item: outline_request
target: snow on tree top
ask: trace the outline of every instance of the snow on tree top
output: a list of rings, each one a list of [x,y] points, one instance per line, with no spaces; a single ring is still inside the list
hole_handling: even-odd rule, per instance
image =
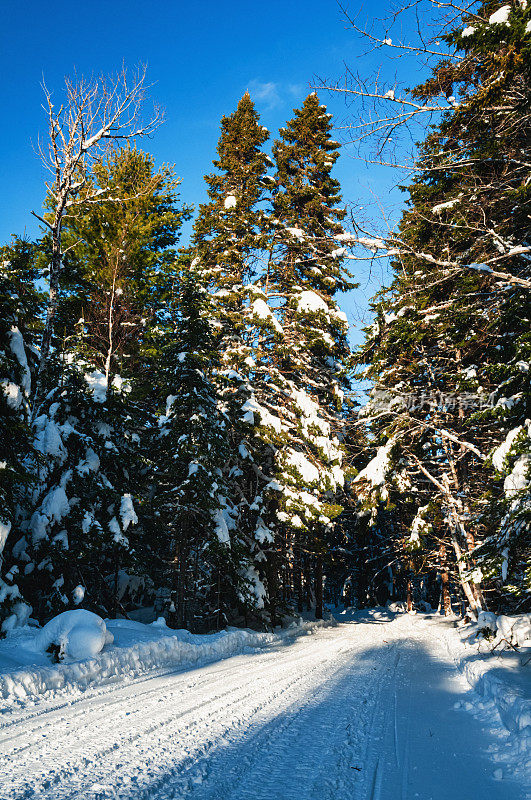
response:
[[[254,414],[257,413],[260,417],[260,424],[266,427],[272,428],[278,433],[285,429],[285,427],[279,417],[276,416],[270,413],[269,410],[258,403],[253,393],[250,398],[248,398],[240,410],[243,412],[242,421],[254,424]]]
[[[528,487],[530,483],[528,478],[529,468],[531,464],[531,456],[528,454],[523,454],[516,462],[511,473],[505,478],[504,485],[504,490],[507,496],[509,497]]]
[[[376,455],[362,471],[355,477],[355,482],[366,481],[370,484],[372,488],[379,488],[384,485],[389,466],[389,459],[391,450],[395,442],[394,438],[391,438],[385,445],[378,448]],[[388,495],[385,489],[382,495],[384,498]]]
[[[76,467],[77,474],[85,475],[92,471],[97,472],[100,467],[100,460],[98,456],[92,448],[87,447],[85,457],[85,459],[80,460]]]
[[[511,10],[511,5],[504,5],[495,12],[489,17],[489,25],[500,24],[505,24],[509,25],[507,21]]]
[[[64,460],[66,453],[59,428],[55,422],[44,414],[36,419],[34,424],[36,432],[35,447],[44,455],[50,455]]]
[[[3,550],[8,536],[11,529],[11,522],[0,519],[0,555]]]
[[[127,547],[129,543],[128,539],[124,535],[115,516],[110,521],[108,526],[110,530],[113,535],[113,539],[117,544],[121,544],[122,546]]]
[[[335,259],[343,257],[346,253],[346,248],[342,247],[335,249],[330,253],[331,257]]]
[[[359,244],[360,244],[374,251],[381,249],[385,249],[386,246],[383,240],[378,238],[360,237],[357,240]]]
[[[316,312],[320,311],[329,312],[329,308],[327,304],[319,295],[312,291],[302,291],[298,298],[297,311],[303,311]]]
[[[217,509],[214,515],[215,523],[215,532],[219,542],[228,545],[230,548],[230,539],[229,530],[226,519],[225,514],[222,509]]]
[[[310,461],[306,457],[303,453],[290,449],[284,458],[284,465],[290,467],[294,467],[301,477],[306,484],[318,483],[320,475],[316,466]]]
[[[286,229],[289,233],[300,241],[303,241],[305,237],[305,234],[303,230],[297,227],[287,227]]]
[[[19,409],[23,400],[23,396],[20,387],[16,384],[3,379],[0,384],[4,392],[8,406],[15,410]]]
[[[255,531],[255,536],[256,540],[262,544],[266,543],[274,543],[274,537],[272,531],[266,525],[261,517],[259,517]]]
[[[274,315],[271,309],[263,299],[257,297],[252,304],[252,314],[264,320],[270,321],[278,332],[283,332],[283,329],[281,325]]]
[[[22,335],[18,327],[12,325],[10,332],[10,348],[17,359],[22,370],[22,375],[21,386],[26,395],[29,396],[31,389],[31,375],[28,364]]]
[[[122,522],[123,530],[127,530],[130,524],[137,525],[138,518],[133,505],[132,497],[130,493],[126,493],[121,497],[120,516]]]
[[[521,432],[525,430],[524,426],[518,426],[510,431],[507,435],[503,443],[496,448],[493,452],[491,458],[493,465],[498,472],[502,472],[505,460],[515,440]]]
[[[431,209],[433,214],[440,214],[444,210],[452,208],[460,202],[462,195],[461,193],[457,198],[441,203],[436,205]]]

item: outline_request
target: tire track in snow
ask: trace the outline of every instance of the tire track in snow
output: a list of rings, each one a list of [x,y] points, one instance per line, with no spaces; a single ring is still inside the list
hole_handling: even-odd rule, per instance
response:
[[[289,659],[293,677],[287,681],[285,668],[280,657],[270,653],[243,658],[243,664],[249,662],[253,671],[253,686],[243,691],[241,671],[237,663],[242,657],[233,658],[231,667],[209,668],[206,677],[191,686],[182,686],[184,674],[163,679],[156,678],[154,688],[145,688],[135,696],[131,695],[132,686],[115,692],[117,696],[109,703],[103,703],[99,697],[96,707],[90,708],[90,698],[71,705],[74,712],[78,705],[83,713],[81,723],[71,716],[52,714],[46,725],[40,721],[37,731],[19,731],[17,738],[26,739],[22,746],[33,754],[30,759],[24,758],[22,751],[5,753],[4,764],[8,761],[9,779],[12,789],[5,797],[20,797],[16,792],[38,789],[38,782],[45,777],[56,785],[54,797],[64,796],[56,784],[67,782],[68,777],[79,773],[79,765],[102,765],[117,750],[122,761],[127,761],[128,751],[145,738],[149,741],[163,730],[166,740],[184,731],[185,738],[193,740],[194,734],[202,725],[205,730],[217,715],[234,721],[238,719],[238,710],[250,705],[252,714],[259,707],[249,702],[256,693],[265,698],[260,705],[270,702],[287,691],[311,673],[303,669],[305,661],[316,661],[312,648],[302,648],[302,653],[294,654]],[[65,757],[57,756],[61,740],[67,744]],[[121,710],[121,718],[108,725],[115,709]],[[127,731],[117,730],[117,722],[127,722]],[[145,763],[150,763],[154,758],[148,747]],[[27,781],[27,772],[33,773],[31,781]],[[206,694],[201,702],[197,702],[202,692]],[[227,681],[235,680],[234,686],[227,685]],[[116,777],[115,769],[111,769],[111,777]],[[184,693],[188,699],[182,706]],[[137,704],[131,711],[131,703]],[[179,709],[177,716],[173,709]]]

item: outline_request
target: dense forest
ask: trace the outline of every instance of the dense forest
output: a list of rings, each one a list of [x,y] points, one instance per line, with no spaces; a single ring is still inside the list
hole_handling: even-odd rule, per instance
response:
[[[309,609],[322,618],[324,604],[372,605],[396,602],[476,615],[479,610],[528,611],[531,585],[531,326],[531,136],[531,6],[524,0],[452,10],[450,22],[435,8],[440,50],[422,43],[430,74],[420,85],[406,90],[357,78],[310,92],[274,138],[262,125],[249,92],[221,122],[217,154],[206,180],[206,201],[194,210],[181,198],[177,167],[158,166],[143,146],[162,120],[158,111],[141,123],[145,71],[89,81],[68,81],[62,106],[45,94],[50,136],[41,151],[50,176],[39,218],[43,235],[33,241],[18,236],[0,249],[0,623],[4,633],[32,618],[42,622],[69,608],[86,608],[108,617],[154,605],[172,627],[201,632],[238,624],[268,630]],[[413,123],[420,142],[404,189],[407,199],[399,223],[382,234],[356,216],[333,173],[341,148],[323,100],[328,90],[359,100],[360,138],[372,142],[381,165],[392,135]],[[355,286],[361,259],[387,260],[393,277],[372,301],[373,320],[359,349],[349,348],[347,318],[340,309],[341,295]],[[182,225],[193,218],[193,232],[187,246],[180,244]],[[359,380],[369,381],[368,401],[359,402]]]

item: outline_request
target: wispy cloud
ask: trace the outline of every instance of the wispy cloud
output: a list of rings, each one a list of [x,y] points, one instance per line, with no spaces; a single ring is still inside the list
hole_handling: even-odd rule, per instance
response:
[[[305,95],[305,87],[301,84],[294,84],[275,82],[264,82],[254,79],[248,83],[248,88],[252,98],[265,111],[272,111],[277,109],[300,98],[302,100]]]

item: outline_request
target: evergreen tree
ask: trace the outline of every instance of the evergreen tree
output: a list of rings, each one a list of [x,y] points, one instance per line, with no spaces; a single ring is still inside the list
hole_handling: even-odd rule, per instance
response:
[[[529,584],[529,517],[525,509],[529,488],[529,438],[525,421],[529,416],[529,311],[528,210],[529,201],[528,170],[520,159],[530,146],[523,109],[529,101],[529,61],[528,10],[520,5],[511,6],[506,24],[489,23],[495,4],[485,3],[463,21],[471,24],[445,34],[447,44],[456,48],[461,58],[437,64],[430,79],[413,91],[414,98],[425,103],[442,94],[453,101],[439,124],[433,128],[419,151],[417,177],[409,188],[409,208],[402,218],[399,236],[389,244],[401,250],[392,287],[375,301],[376,322],[369,331],[360,360],[370,363],[368,376],[377,384],[366,414],[379,418],[372,423],[380,448],[371,469],[365,470],[361,500],[393,506],[401,542],[423,546],[425,559],[438,571],[443,589],[451,552],[453,574],[457,575],[470,607],[476,611],[484,605],[483,589],[496,590],[499,603],[504,582],[516,596]],[[402,546],[403,562],[411,560],[407,548]],[[499,482],[505,477],[505,499]],[[489,463],[499,472],[493,475]]]
[[[32,480],[26,465],[32,451],[29,422],[32,373],[35,363],[35,357],[31,347],[35,339],[41,307],[40,298],[33,284],[37,276],[38,246],[16,238],[11,245],[2,248],[0,252],[0,541],[0,630],[5,631],[16,624],[23,624],[32,609],[23,601],[18,584],[18,569],[12,558],[13,537],[11,532],[16,520],[18,507],[23,495],[23,487]]]
[[[56,388],[49,391],[34,422],[34,447],[38,454],[33,465],[34,485],[26,500],[28,512],[18,525],[21,536],[13,552],[24,573],[21,585],[24,595],[32,604],[36,618],[42,619],[79,604],[101,613],[117,614],[117,581],[119,570],[132,564],[135,544],[131,539],[132,527],[138,522],[131,491],[129,466],[138,456],[137,436],[131,426],[127,400],[127,384],[117,379],[109,386],[102,371],[95,370],[77,353],[71,350],[59,374],[47,373],[58,381]]]
[[[235,617],[244,583],[239,564],[242,549],[235,526],[235,510],[230,500],[225,467],[229,458],[228,419],[221,409],[217,390],[213,380],[213,371],[219,367],[219,356],[216,351],[210,299],[201,281],[201,275],[186,262],[179,277],[179,287],[175,300],[178,316],[173,333],[165,344],[160,375],[160,391],[166,408],[152,437],[153,479],[154,488],[150,507],[155,510],[151,525],[160,531],[158,552],[165,555],[166,568],[161,578],[172,587],[169,621],[176,627],[186,627],[193,630],[220,628]]]
[[[335,500],[343,484],[342,453],[338,437],[342,429],[343,390],[348,387],[347,366],[349,350],[346,339],[348,326],[345,315],[339,310],[333,295],[352,286],[342,264],[343,249],[338,245],[343,232],[341,221],[345,215],[345,210],[337,207],[341,201],[338,182],[330,175],[340,145],[331,138],[332,123],[325,107],[320,105],[316,93],[311,93],[283,130],[273,149],[276,166],[271,223],[273,232],[265,282],[265,289],[270,311],[274,313],[281,333],[268,353],[259,395],[263,404],[280,412],[281,421],[275,457],[276,470],[282,489],[275,502],[277,522],[283,531],[285,557],[291,562],[299,592],[301,588],[300,572],[305,572],[308,585],[308,557],[315,555],[316,585],[318,614],[322,613],[322,581],[319,575],[332,520],[342,510]]]
[[[246,91],[234,113],[222,119],[217,159],[213,162],[218,172],[206,176],[209,202],[201,206],[194,227],[193,247],[197,257],[197,266],[213,299],[217,330],[216,342],[221,354],[221,367],[216,381],[230,426],[230,457],[226,466],[226,474],[231,476],[231,500],[236,510],[238,530],[246,544],[248,556],[247,577],[252,586],[257,609],[263,608],[265,590],[257,569],[258,564],[264,557],[261,544],[272,541],[272,534],[265,530],[260,515],[262,487],[270,480],[262,467],[272,461],[270,444],[257,435],[258,418],[254,417],[253,383],[256,365],[254,349],[261,336],[263,321],[255,309],[262,289],[253,282],[262,275],[267,241],[267,223],[261,204],[266,197],[268,157],[260,150],[268,138],[268,131],[259,124],[259,118],[250,97]]]
[[[108,378],[117,372],[125,377],[138,379],[147,369],[145,358],[153,345],[151,329],[164,323],[166,298],[171,295],[172,272],[175,260],[175,249],[183,222],[191,217],[189,207],[180,203],[177,191],[180,181],[166,164],[157,171],[152,157],[138,149],[127,147],[112,153],[108,159],[95,165],[94,174],[86,183],[85,195],[100,198],[83,205],[74,217],[65,222],[63,235],[65,248],[74,245],[65,260],[62,276],[62,292],[56,326],[58,335],[63,341],[73,334],[77,337],[82,333],[82,346]]]
[[[138,401],[154,380],[151,329],[163,320],[169,268],[180,224],[189,212],[176,206],[176,181],[168,168],[155,172],[152,159],[139,151],[125,149],[96,166],[94,176],[85,182],[88,198],[99,197],[97,186],[105,187],[102,203],[89,200],[63,227],[64,242],[75,243],[65,266],[57,310],[53,353],[48,358],[43,399],[33,411],[35,447],[41,456],[34,461],[35,487],[25,504],[26,512],[17,525],[22,535],[16,554],[25,571],[24,589],[40,618],[78,602],[114,614],[129,570],[145,571],[140,558],[144,544],[137,521],[138,494],[146,466],[141,454],[139,435],[148,417],[146,406]],[[109,189],[122,199],[107,198]]]

